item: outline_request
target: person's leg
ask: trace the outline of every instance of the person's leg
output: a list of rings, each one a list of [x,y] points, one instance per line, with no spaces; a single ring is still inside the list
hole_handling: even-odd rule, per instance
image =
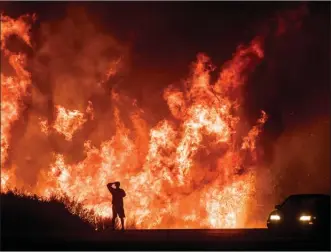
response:
[[[112,229],[115,230],[115,225],[116,219],[115,215],[112,219]]]
[[[124,230],[124,218],[122,217],[120,218],[121,222],[122,230]]]
[[[115,225],[117,214],[117,212],[114,206],[112,209],[113,210],[112,223],[112,229],[115,230]]]

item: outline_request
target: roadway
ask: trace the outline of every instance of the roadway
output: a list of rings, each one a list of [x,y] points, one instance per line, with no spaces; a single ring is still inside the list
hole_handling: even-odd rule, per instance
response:
[[[123,232],[119,231],[110,231],[94,232],[89,234],[85,233],[76,232],[68,234],[43,234],[31,233],[22,235],[14,234],[2,234],[2,250],[330,250],[330,236],[317,234],[296,235],[280,234],[272,234],[266,229],[215,229],[213,230],[127,230]]]

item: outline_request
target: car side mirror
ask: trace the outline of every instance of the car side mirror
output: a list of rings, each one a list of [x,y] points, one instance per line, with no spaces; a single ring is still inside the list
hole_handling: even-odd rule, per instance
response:
[[[282,205],[277,204],[279,205],[275,205],[275,209],[279,210],[281,206]]]

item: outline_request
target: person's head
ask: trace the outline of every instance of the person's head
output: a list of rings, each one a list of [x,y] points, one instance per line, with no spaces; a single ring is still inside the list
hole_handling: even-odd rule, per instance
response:
[[[114,183],[116,188],[119,188],[120,186],[120,182],[116,182]]]

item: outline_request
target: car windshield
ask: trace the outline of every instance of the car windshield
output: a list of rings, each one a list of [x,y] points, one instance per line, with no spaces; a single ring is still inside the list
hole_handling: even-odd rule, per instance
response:
[[[302,208],[308,209],[315,208],[317,205],[322,204],[325,202],[328,202],[328,198],[321,196],[311,196],[301,195],[299,196],[291,196],[285,200],[281,207],[282,209],[299,208],[304,209]]]

